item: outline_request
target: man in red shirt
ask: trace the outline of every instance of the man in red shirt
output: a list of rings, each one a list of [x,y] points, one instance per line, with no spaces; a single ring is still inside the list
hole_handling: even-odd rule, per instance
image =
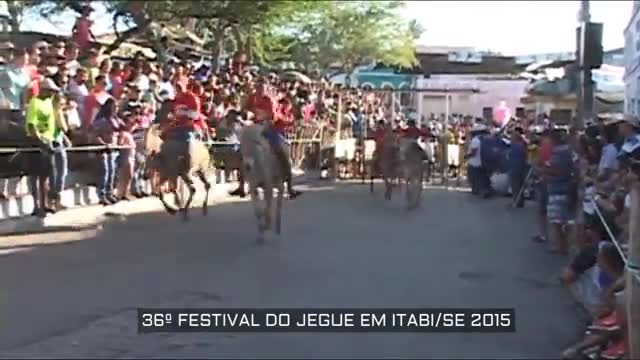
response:
[[[415,120],[408,120],[407,127],[398,131],[403,138],[408,139],[416,140],[420,137],[429,137],[430,135],[429,131],[417,127]]]
[[[289,195],[292,199],[300,195],[302,192],[293,189],[292,182],[292,171],[290,162],[284,146],[285,139],[282,131],[288,126],[286,111],[291,108],[284,103],[276,105],[271,97],[267,95],[268,91],[265,79],[261,78],[257,80],[255,92],[249,96],[247,103],[247,110],[254,114],[254,122],[259,124],[264,122],[265,128],[264,135],[269,142],[275,155],[278,159],[283,167],[284,177]],[[240,188],[238,192],[233,192],[234,195],[241,193]]]
[[[189,91],[186,91],[182,85],[178,85],[176,97],[174,101],[172,111],[173,115],[173,119],[163,131],[163,136],[168,136],[189,141],[193,132],[201,125],[200,101],[196,95]]]
[[[106,79],[104,75],[99,75],[95,80],[95,85],[88,96],[86,97],[84,107],[84,115],[82,121],[83,128],[87,130],[92,129],[92,125],[96,115],[101,107],[105,103],[107,99],[111,97],[109,93],[106,90]]]

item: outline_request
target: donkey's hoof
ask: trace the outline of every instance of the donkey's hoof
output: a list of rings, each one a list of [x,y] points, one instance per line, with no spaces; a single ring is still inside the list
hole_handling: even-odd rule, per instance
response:
[[[202,209],[203,216],[207,216],[208,214],[208,207],[203,207],[203,211]]]
[[[188,222],[190,220],[189,215],[185,212],[183,212],[182,215],[182,221],[184,222]]]

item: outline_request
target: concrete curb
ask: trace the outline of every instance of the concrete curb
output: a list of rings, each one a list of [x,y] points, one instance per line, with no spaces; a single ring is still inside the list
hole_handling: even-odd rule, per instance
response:
[[[59,227],[77,226],[83,228],[93,225],[108,213],[124,211],[124,213],[135,212],[136,208],[148,201],[158,201],[148,198],[135,200],[106,207],[97,205],[98,199],[96,188],[92,186],[78,186],[72,189],[65,190],[61,195],[61,203],[70,209],[42,218],[30,216],[33,210],[34,201],[32,196],[28,195],[0,200],[0,236],[4,236],[35,232],[48,231],[44,229],[54,231]],[[217,197],[229,191],[231,184],[226,182],[224,172],[216,169],[207,178],[214,184],[212,198]],[[147,183],[147,189],[151,191],[151,185]],[[70,225],[69,218],[73,218]]]

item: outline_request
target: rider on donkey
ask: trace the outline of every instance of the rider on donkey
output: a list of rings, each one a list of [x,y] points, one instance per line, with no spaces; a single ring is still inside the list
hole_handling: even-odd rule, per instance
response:
[[[290,162],[284,146],[285,139],[284,132],[287,126],[286,121],[280,116],[276,117],[276,105],[271,97],[267,93],[267,85],[265,79],[259,78],[256,82],[256,87],[254,93],[250,95],[247,101],[246,109],[254,114],[253,122],[258,124],[263,123],[265,128],[264,135],[269,142],[275,155],[283,167],[285,181],[290,198],[294,198],[300,195],[302,192],[293,189],[292,182],[292,171]],[[237,196],[245,196],[244,183],[240,182],[238,189],[234,190],[229,194]]]
[[[177,84],[177,94],[173,104],[172,112],[173,116],[172,121],[168,122],[164,128],[162,136],[164,140],[171,139],[184,141],[188,143],[198,138],[200,132],[206,130],[206,126],[203,115],[201,113],[201,106],[199,97],[191,91],[185,90],[183,84]]]
[[[417,144],[417,140],[422,137],[422,138],[426,138],[431,136],[429,131],[418,127],[414,118],[407,121],[407,127],[403,128],[399,128],[396,130],[400,137],[403,141],[401,144],[401,157],[404,158],[404,155],[411,143],[412,144]],[[426,158],[426,152],[425,155]]]

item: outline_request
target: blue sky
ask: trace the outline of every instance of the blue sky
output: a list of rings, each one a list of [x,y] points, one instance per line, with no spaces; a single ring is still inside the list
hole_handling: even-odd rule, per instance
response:
[[[518,55],[532,53],[571,51],[575,48],[575,31],[579,1],[408,1],[404,16],[418,20],[427,30],[420,40],[420,44],[428,46],[469,46],[484,50],[499,51],[509,55]],[[604,23],[603,46],[608,49],[624,46],[623,32],[631,15],[632,1],[591,1],[592,21]],[[75,13],[69,12],[50,20],[33,15],[25,17],[22,30],[49,32],[60,34],[70,34]],[[93,17],[96,24],[94,31],[97,34],[111,32],[111,17],[102,6],[97,6]]]

